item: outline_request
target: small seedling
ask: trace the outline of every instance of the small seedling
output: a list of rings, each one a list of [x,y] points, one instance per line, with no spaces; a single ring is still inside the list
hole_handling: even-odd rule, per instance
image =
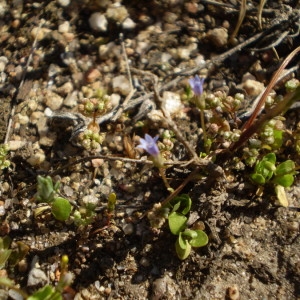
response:
[[[110,101],[110,97],[108,96],[104,90],[99,90],[95,94],[93,98],[90,99],[86,98],[82,100],[81,104],[78,105],[78,109],[80,113],[81,113],[85,116],[92,118],[92,121],[88,125],[86,130],[79,135],[79,142],[86,150],[91,151],[99,151],[102,144],[105,138],[105,133],[100,133],[100,127],[96,120],[100,116],[104,114],[109,110],[110,110],[112,106]]]
[[[286,198],[283,194],[284,194],[284,187],[289,187],[293,184],[294,180],[294,175],[296,174],[295,169],[295,164],[292,160],[288,160],[279,164],[276,168],[276,155],[273,153],[269,153],[262,158],[262,160],[257,162],[255,168],[254,172],[250,176],[253,182],[261,186],[262,186],[269,182],[275,185],[275,191],[277,195],[280,205],[287,206],[286,203],[287,203]]]
[[[68,288],[72,282],[74,276],[69,272],[67,272],[67,266],[66,268],[63,261],[67,259],[68,264],[68,257],[63,255],[61,262],[61,274],[58,282],[56,286],[47,285],[41,288],[29,296],[26,292],[20,289],[15,285],[13,281],[5,277],[0,277],[0,284],[16,291],[23,299],[32,300],[62,300],[66,298],[61,295],[67,287]],[[65,269],[62,268],[65,267]]]
[[[38,176],[37,179],[38,184],[37,185],[37,193],[35,197],[39,202],[43,202],[49,204],[51,208],[51,212],[56,219],[60,221],[64,221],[68,219],[70,215],[71,211],[71,206],[70,202],[66,199],[62,197],[58,196],[58,190],[61,183],[57,182],[53,185],[52,177],[48,176],[46,177]],[[40,208],[37,210],[41,211]]]
[[[96,207],[95,204],[91,203],[86,203],[78,208],[78,209],[74,211],[73,215],[74,219],[74,222],[76,226],[83,226],[90,225],[94,220],[96,215],[95,210]]]
[[[117,198],[115,193],[110,193],[108,198],[107,209],[107,210],[109,214],[113,214],[115,210],[116,200]]]
[[[10,250],[9,248],[11,243],[11,239],[7,236],[6,237],[0,238],[0,269],[3,269],[5,266],[12,252],[11,248]]]
[[[9,149],[8,145],[4,144],[3,144],[1,145],[0,146],[0,168],[1,170],[9,167],[10,166],[10,162],[7,158],[7,155],[9,151]]]
[[[24,258],[27,254],[29,250],[28,246],[22,242],[17,242],[17,248],[15,249],[10,249],[11,243],[12,242],[10,238],[11,237],[6,236],[2,238],[0,238],[0,269],[3,269],[6,265],[7,264],[12,267],[14,266]]]
[[[189,255],[191,251],[192,247],[196,248],[205,246],[208,242],[208,237],[204,231],[200,230],[194,230],[187,228],[187,220],[188,220],[186,216],[190,210],[192,202],[189,196],[185,194],[183,194],[177,197],[176,197],[166,206],[170,207],[171,211],[168,217],[169,226],[171,233],[178,236],[175,245],[177,256],[182,260],[186,259]]]

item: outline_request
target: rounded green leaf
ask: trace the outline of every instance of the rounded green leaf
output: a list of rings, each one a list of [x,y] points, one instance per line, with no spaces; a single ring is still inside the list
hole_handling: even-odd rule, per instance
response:
[[[177,235],[186,228],[187,218],[184,216],[176,212],[171,212],[173,213],[169,214],[168,221],[170,230],[172,234]]]
[[[187,239],[184,238],[182,234],[182,232],[180,232],[177,240],[181,249],[186,249],[188,244],[188,243]]]
[[[278,165],[276,169],[276,175],[279,176],[287,174],[292,173],[295,171],[295,164],[292,160],[288,160]]]
[[[197,236],[188,242],[193,247],[202,247],[206,245],[207,245],[208,241],[208,237],[206,233],[204,231],[200,230],[195,230],[193,231],[197,233]]]
[[[194,230],[186,229],[186,230],[182,232],[182,235],[190,239],[196,238],[197,236],[197,232]]]
[[[170,204],[173,208],[172,209],[173,212],[177,211],[184,215],[186,215],[190,210],[192,202],[190,197],[186,194],[182,194],[182,195],[176,197],[172,200],[171,200]]]
[[[266,160],[263,164],[264,168],[266,168],[268,171],[273,172],[277,169],[276,168],[274,164],[274,163],[267,161]]]
[[[56,197],[52,204],[52,213],[55,218],[60,221],[64,221],[68,219],[70,215],[71,211],[71,205],[68,200],[61,197]]]
[[[57,298],[57,293],[54,288],[49,285],[46,285],[37,291],[32,295],[27,298],[29,300],[37,300],[46,299],[44,300],[53,299],[62,299],[62,297]],[[56,296],[55,298],[52,296]]]
[[[263,157],[263,160],[270,162],[274,164],[276,163],[276,157],[275,153],[270,153],[268,154]]]
[[[287,175],[277,176],[271,181],[274,183],[280,185],[284,187],[289,187],[293,184],[294,180],[294,179],[293,175],[289,174],[285,174]]]
[[[265,179],[261,174],[255,173],[250,175],[251,178],[256,184],[263,185],[265,184]]]
[[[189,255],[191,251],[191,246],[188,242],[183,239],[182,238],[181,243],[183,240],[185,244],[185,248],[182,248],[178,238],[176,241],[175,247],[177,255],[179,258],[179,259],[183,260],[187,258]]]

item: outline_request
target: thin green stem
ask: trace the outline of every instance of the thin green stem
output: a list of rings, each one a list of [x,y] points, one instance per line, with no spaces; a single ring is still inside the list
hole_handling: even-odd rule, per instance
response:
[[[163,168],[159,168],[159,171],[164,183],[166,187],[169,192],[173,193],[174,189],[170,186],[167,179],[165,175],[165,169]]]

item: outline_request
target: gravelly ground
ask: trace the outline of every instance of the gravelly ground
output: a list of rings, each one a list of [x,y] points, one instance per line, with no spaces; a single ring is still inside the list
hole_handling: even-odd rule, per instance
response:
[[[131,151],[124,149],[124,137],[130,136],[136,146],[134,135],[143,137],[145,129],[154,136],[163,132],[167,125],[144,113],[138,119],[139,105],[153,94],[153,81],[143,71],[149,71],[158,76],[159,89],[182,95],[188,78],[196,73],[206,76],[205,88],[213,92],[217,89],[233,94],[238,91],[243,91],[249,104],[257,92],[242,84],[242,77],[249,71],[255,78],[254,88],[260,89],[262,84],[267,85],[273,72],[279,67],[278,61],[271,50],[253,51],[271,44],[285,32],[296,33],[300,12],[299,2],[293,0],[266,4],[263,11],[262,30],[258,29],[257,13],[258,1],[249,1],[245,19],[237,36],[236,45],[229,42],[239,14],[239,5],[234,1],[120,1],[72,1],[68,6],[68,1],[1,1],[0,2],[0,36],[2,45],[0,51],[0,88],[2,105],[0,131],[2,142],[7,134],[8,111],[15,110],[12,125],[7,136],[11,147],[12,167],[1,174],[1,236],[8,234],[13,240],[13,248],[19,240],[30,246],[29,254],[16,268],[6,270],[9,277],[24,289],[28,289],[28,276],[32,260],[37,259],[41,270],[53,285],[57,279],[55,273],[62,254],[68,254],[70,261],[70,270],[74,275],[73,287],[77,299],[300,299],[299,217],[300,197],[299,177],[288,192],[289,208],[275,207],[273,191],[267,189],[262,198],[255,195],[256,189],[246,176],[250,170],[234,171],[217,180],[206,173],[199,182],[190,182],[183,191],[189,194],[193,201],[192,214],[205,225],[205,230],[209,235],[209,245],[193,252],[187,260],[181,262],[176,256],[173,236],[165,229],[158,231],[152,231],[146,218],[140,218],[153,204],[166,198],[168,194],[156,169],[146,164],[113,161],[105,158],[99,162],[88,160],[66,167],[69,162],[91,155],[70,139],[76,126],[73,119],[61,117],[49,121],[49,114],[67,112],[76,117],[78,103],[85,97],[89,97],[99,88],[105,88],[116,103],[125,99],[131,91],[119,34],[123,33],[126,52],[132,72],[135,91],[120,118],[112,123],[110,114],[101,119],[101,130],[107,134],[107,141],[99,153],[105,156],[130,157]],[[96,203],[99,208],[95,222],[90,226],[78,228],[70,221],[61,224],[47,212],[35,218],[32,214],[37,205],[32,199],[35,192],[36,175],[55,172],[54,180],[61,180],[61,193],[78,205],[87,202]],[[181,133],[197,151],[202,147],[198,141],[201,134],[197,111],[186,103],[172,116]],[[275,45],[279,58],[284,58],[299,45],[299,34],[284,39]],[[167,174],[172,186],[179,186],[192,169],[178,165],[168,169]],[[116,214],[109,224],[103,212],[108,194],[115,191],[118,200]],[[169,159],[178,160],[189,160],[185,147],[177,141]],[[287,128],[294,131],[299,121],[299,109],[288,111]],[[240,51],[226,52],[261,32],[266,32],[266,37],[255,40]],[[94,12],[100,12],[106,18],[91,24],[90,19]],[[288,147],[281,155],[290,155],[299,166],[300,161]],[[20,84],[26,64],[31,55],[22,87]],[[228,170],[231,165],[216,161],[221,167]],[[136,121],[144,121],[145,127],[138,127]],[[41,277],[34,288],[44,284]],[[8,299],[6,291],[2,290],[3,299]],[[134,152],[137,159],[143,154]]]

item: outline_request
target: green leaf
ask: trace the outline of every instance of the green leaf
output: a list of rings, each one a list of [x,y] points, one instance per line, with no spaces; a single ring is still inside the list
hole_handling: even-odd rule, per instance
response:
[[[276,161],[276,155],[273,153],[269,153],[263,157],[261,161],[257,162],[254,173],[250,175],[251,179],[256,183],[260,185],[262,185],[269,181],[273,175],[276,169],[275,165]]]
[[[10,250],[6,249],[1,249],[0,252],[0,269],[4,268],[6,263],[9,258],[11,254],[12,250],[8,249]]]
[[[274,163],[267,161],[265,161],[262,163],[263,167],[264,168],[271,172],[275,172],[276,168]]]
[[[273,132],[274,142],[272,145],[273,150],[274,149],[278,149],[282,146],[283,140],[283,131],[281,130],[275,130],[274,128]]]
[[[173,213],[169,214],[168,219],[169,227],[172,234],[177,235],[186,228],[187,218],[184,216],[176,212],[171,212]]]
[[[200,230],[194,230],[195,233],[196,231],[196,237],[189,241],[190,245],[193,247],[202,247],[206,245],[207,245],[208,241],[208,237],[206,233],[204,231]]]
[[[191,251],[191,246],[184,238],[183,240],[180,234],[176,241],[175,246],[176,252],[178,257],[182,260],[186,259],[189,255]]]
[[[18,248],[13,250],[13,251],[11,255],[9,258],[9,265],[14,266],[22,260],[28,253],[30,249],[30,247],[24,243],[20,241],[18,241],[17,244]]]
[[[295,164],[292,160],[288,160],[278,165],[275,172],[276,175],[279,176],[287,174],[294,173],[295,169]]]
[[[27,300],[62,300],[62,296],[58,293],[55,290],[52,286],[48,285],[45,286],[37,291],[32,295],[27,298]]]
[[[274,173],[274,172],[276,169],[275,165],[267,161],[262,161],[261,164],[261,169],[259,173],[260,174],[263,176],[266,182],[270,180]]]
[[[10,246],[12,241],[10,237],[9,236],[5,236],[2,238],[0,238],[0,250],[3,249],[9,249]]]
[[[115,209],[116,200],[117,198],[115,193],[110,193],[108,199],[107,208],[109,212],[113,212]]]
[[[64,221],[68,219],[70,215],[71,211],[71,205],[67,199],[60,197],[56,197],[52,204],[52,213],[55,218],[60,221]]]
[[[178,238],[178,242],[181,249],[186,249],[188,246],[187,247],[188,243],[187,238],[186,240],[182,234],[182,232],[180,232]]]
[[[264,166],[265,162],[271,163],[271,164],[275,165],[276,161],[276,155],[274,153],[270,153],[266,155],[262,158],[262,160],[257,163],[255,167],[255,172],[257,173],[261,173],[262,175],[263,169],[267,168]]]
[[[287,175],[277,176],[271,181],[274,183],[280,185],[284,187],[289,187],[293,184],[294,180],[294,179],[293,175],[289,174],[285,174]]]
[[[178,202],[174,204],[172,211],[172,212],[176,212],[180,207],[181,204],[179,200]],[[178,199],[179,198],[175,199],[178,200]]]
[[[266,182],[264,177],[260,174],[254,173],[255,174],[251,174],[250,177],[255,183],[260,185],[264,185],[265,183]]]
[[[187,229],[186,230],[182,232],[182,234],[183,236],[188,238],[191,239],[192,239],[197,237],[197,234],[195,230]]]
[[[190,210],[192,202],[190,197],[186,194],[183,194],[176,197],[170,201],[170,205],[173,207],[172,212],[178,211],[179,212],[184,215],[186,215]]]
[[[6,277],[0,277],[0,285],[3,285],[10,288],[14,287],[14,285],[15,285],[13,281]]]
[[[266,155],[263,157],[263,160],[265,160],[274,164],[276,163],[276,157],[275,153],[270,153]]]
[[[53,187],[53,182],[51,176],[43,177],[39,175],[38,177],[37,175],[37,190],[36,199],[41,202],[45,202],[48,203],[53,201],[55,193],[55,187]]]

